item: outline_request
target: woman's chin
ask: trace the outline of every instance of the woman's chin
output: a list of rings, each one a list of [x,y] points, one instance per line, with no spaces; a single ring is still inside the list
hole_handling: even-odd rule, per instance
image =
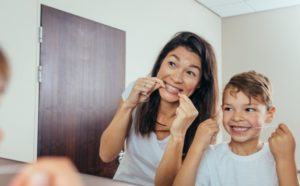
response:
[[[174,94],[176,93],[170,93],[166,91],[162,91],[164,90],[160,91],[160,93],[161,99],[167,102],[173,103],[174,102],[178,102],[179,100],[178,93]]]

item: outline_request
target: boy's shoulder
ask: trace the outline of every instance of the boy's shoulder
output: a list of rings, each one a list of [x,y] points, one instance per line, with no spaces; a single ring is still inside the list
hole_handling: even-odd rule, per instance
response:
[[[206,156],[220,155],[226,153],[228,153],[228,142],[224,142],[220,143],[211,145],[209,145],[205,153]]]
[[[207,150],[210,151],[222,151],[226,150],[227,147],[228,149],[228,142],[223,142],[221,143],[209,145]]]
[[[268,157],[269,159],[273,159],[273,156],[271,152],[270,151],[269,145],[266,141],[266,143],[263,143],[263,148],[259,151],[253,154],[246,156],[241,156],[236,154],[232,152],[229,146],[229,142],[222,142],[222,143],[211,145],[209,145],[205,153],[206,158],[211,159],[216,159],[214,160],[220,159],[224,159],[224,157],[225,157],[238,160],[245,161],[256,159],[262,157]]]

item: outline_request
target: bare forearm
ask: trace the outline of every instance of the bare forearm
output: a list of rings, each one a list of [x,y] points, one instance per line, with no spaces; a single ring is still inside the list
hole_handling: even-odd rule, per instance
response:
[[[158,168],[156,172],[155,181],[155,185],[158,186],[168,186],[172,185],[176,175],[181,166],[182,162],[182,153],[184,141],[184,137],[175,137],[171,135],[170,139],[165,152]]]
[[[196,138],[195,138],[191,146],[183,163],[182,166],[177,175],[173,185],[176,186],[183,186],[181,185],[190,186],[194,186],[196,181],[196,177],[198,168],[204,152],[205,148],[203,148],[197,143],[196,142]]]
[[[117,112],[113,119],[109,125],[105,130],[102,135],[100,141],[100,145],[99,154],[101,158],[104,162],[109,162],[116,158],[118,154],[122,149],[130,126],[131,116],[133,108],[127,106],[125,102],[122,102],[119,107]]]
[[[291,160],[283,161],[277,161],[276,163],[276,167],[279,183],[280,186],[297,186],[299,185],[297,177],[297,172],[295,160],[293,157]]]

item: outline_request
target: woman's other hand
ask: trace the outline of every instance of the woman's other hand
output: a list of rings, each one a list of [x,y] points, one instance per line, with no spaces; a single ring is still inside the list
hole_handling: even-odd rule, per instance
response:
[[[165,87],[164,82],[158,78],[156,77],[144,77],[146,78],[141,78],[137,79],[129,96],[125,102],[128,105],[133,108],[137,106],[139,103],[146,102],[149,98],[150,95],[156,90],[162,87]]]
[[[198,115],[198,111],[195,107],[192,102],[187,96],[182,94],[178,94],[179,98],[179,105],[177,109],[176,110],[176,117],[174,120],[170,129],[170,133],[175,137],[183,137],[183,139],[185,135],[187,130],[192,123]]]

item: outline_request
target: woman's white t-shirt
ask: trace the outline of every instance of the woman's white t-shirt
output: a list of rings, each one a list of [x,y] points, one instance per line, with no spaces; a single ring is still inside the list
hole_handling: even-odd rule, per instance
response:
[[[154,185],[154,179],[156,170],[161,160],[166,147],[170,137],[168,137],[162,140],[158,140],[154,132],[150,133],[149,137],[144,137],[136,133],[134,128],[135,124],[135,110],[133,114],[131,127],[127,138],[125,144],[125,149],[124,154],[116,173],[114,177],[115,180],[123,181],[139,185]],[[130,93],[134,84],[132,83],[125,90],[122,95],[123,100],[126,100]]]

